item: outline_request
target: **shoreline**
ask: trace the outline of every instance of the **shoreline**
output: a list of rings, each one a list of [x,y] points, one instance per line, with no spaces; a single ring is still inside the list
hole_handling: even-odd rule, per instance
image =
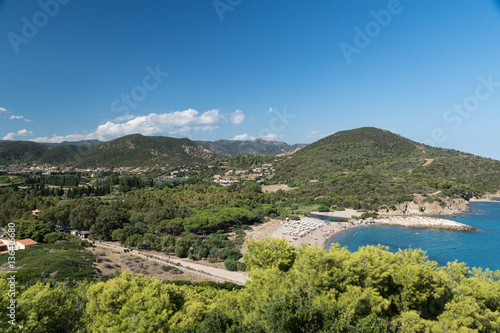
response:
[[[288,243],[297,246],[304,244],[315,245],[319,247],[324,247],[327,241],[336,235],[346,230],[362,227],[369,227],[375,225],[385,225],[421,229],[437,229],[463,231],[476,231],[474,227],[458,222],[440,218],[425,216],[415,216],[393,215],[391,216],[381,217],[374,219],[362,220],[358,220],[350,218],[348,222],[330,222],[320,219],[310,217],[302,216],[296,221],[284,221],[274,220],[264,224],[249,234],[245,239],[259,239],[268,236],[275,238],[282,238],[286,239]],[[339,217],[346,217],[344,216],[332,215],[340,212],[333,212],[325,216]],[[340,213],[346,213],[342,211]]]

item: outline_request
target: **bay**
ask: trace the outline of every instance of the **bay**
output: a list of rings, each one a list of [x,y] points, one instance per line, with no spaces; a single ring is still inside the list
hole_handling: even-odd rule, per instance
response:
[[[470,267],[480,267],[495,270],[500,269],[500,202],[476,202],[469,205],[471,211],[457,216],[447,217],[448,219],[474,226],[478,231],[456,231],[432,229],[416,229],[392,226],[374,225],[350,229],[342,232],[327,241],[325,248],[330,248],[332,243],[337,242],[342,246],[346,246],[351,251],[355,251],[361,246],[382,244],[389,247],[389,251],[396,252],[400,249],[419,248],[427,252],[428,259],[435,261],[442,266],[453,261],[465,262]]]

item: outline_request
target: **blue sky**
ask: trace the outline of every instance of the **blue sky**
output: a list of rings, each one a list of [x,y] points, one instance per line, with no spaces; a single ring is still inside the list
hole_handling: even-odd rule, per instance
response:
[[[101,1],[52,0],[30,1],[0,1],[0,139],[51,142],[91,139],[107,140],[134,133],[183,137],[199,140],[267,138],[292,143],[310,143],[337,131],[365,126],[373,126],[393,131],[416,141],[499,159],[500,124],[500,6],[497,1],[448,0],[328,1],[253,0]]]

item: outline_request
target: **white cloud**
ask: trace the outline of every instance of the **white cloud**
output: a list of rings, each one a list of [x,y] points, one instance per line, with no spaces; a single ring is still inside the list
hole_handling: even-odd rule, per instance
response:
[[[145,135],[161,135],[184,136],[188,134],[192,131],[210,132],[216,129],[228,120],[216,109],[207,111],[201,114],[197,111],[192,109],[187,109],[189,110],[158,114],[154,113],[144,116],[137,116],[125,122],[109,121],[104,124],[98,126],[94,132],[89,134],[75,134],[64,136],[42,137],[35,138],[33,141],[40,142],[53,142],[72,141],[96,139],[104,141],[131,134],[139,133]]]
[[[324,133],[323,135],[319,130],[312,130],[314,131],[310,131],[306,132],[306,137],[311,138],[318,138],[325,137]]]
[[[131,114],[126,114],[126,115],[118,117],[114,119],[113,118],[113,122],[121,122],[130,120],[136,117],[137,116],[135,116]]]
[[[251,136],[250,135],[246,133],[244,134],[234,136],[232,140],[241,140],[245,141],[249,140],[253,140],[256,138]]]
[[[16,132],[8,133],[7,135],[3,137],[3,140],[12,140],[17,136],[26,136],[34,134],[32,132],[25,129],[23,129]]]
[[[240,124],[244,121],[245,117],[245,116],[242,110],[236,110],[231,116],[231,122],[234,124]]]
[[[272,113],[273,112],[272,107],[270,107],[268,113]]]
[[[262,135],[262,139],[267,140],[275,140],[281,137],[283,135],[280,135],[276,133],[270,133],[268,134],[267,134],[263,136]]]
[[[9,111],[6,109],[2,107],[0,107],[0,115],[3,115],[4,117],[8,117],[8,119],[13,120],[17,120],[21,119],[25,121],[26,122],[31,122],[31,120],[29,119],[24,118],[24,116],[17,116],[13,114]]]

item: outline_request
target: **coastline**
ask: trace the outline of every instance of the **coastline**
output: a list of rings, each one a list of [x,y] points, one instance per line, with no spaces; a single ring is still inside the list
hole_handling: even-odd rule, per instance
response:
[[[441,218],[445,216],[450,217],[465,213],[470,211],[468,204],[478,202],[500,202],[500,192],[487,194],[480,198],[473,198],[469,200],[459,199],[453,199],[463,201],[455,207],[451,207],[445,211],[441,211],[437,214],[430,210],[413,212],[407,215],[399,211],[383,212],[379,212],[379,217],[375,219],[371,219],[363,221],[358,219],[362,213],[352,209],[346,209],[341,211],[325,212],[311,212],[310,214],[326,217],[335,217],[346,218],[350,222],[337,222],[333,221],[328,224],[327,221],[321,219],[303,216],[297,221],[288,221],[272,220],[259,226],[255,227],[253,231],[247,233],[245,240],[258,239],[268,236],[276,238],[285,238],[288,243],[300,246],[303,244],[317,245],[319,247],[324,247],[327,241],[337,234],[343,231],[361,226],[380,225],[388,225],[420,229],[438,229],[462,231],[476,231],[474,227],[461,223]],[[242,254],[246,249],[245,243],[242,248]],[[368,222],[374,220],[374,224]],[[299,232],[305,232],[301,236]],[[301,226],[304,230],[300,231]]]
[[[440,218],[421,216],[400,216],[398,217],[391,217],[381,218],[375,219],[375,223],[381,225],[387,225],[398,226],[421,229],[441,229],[446,230],[469,231],[475,231],[477,228],[458,222]]]
[[[380,218],[364,220],[349,219],[349,222],[330,222],[320,219],[303,216],[298,221],[284,221],[274,220],[257,227],[245,237],[245,240],[258,239],[268,236],[286,239],[289,244],[293,244],[300,247],[303,244],[316,245],[323,248],[329,239],[345,230],[362,227],[369,227],[375,225],[386,225],[422,229],[438,229],[462,231],[476,231],[474,227],[461,223],[441,218],[422,216],[415,216],[393,215]],[[344,211],[338,212],[330,212],[330,214],[321,216],[346,217]],[[241,251],[245,253],[245,245]]]

